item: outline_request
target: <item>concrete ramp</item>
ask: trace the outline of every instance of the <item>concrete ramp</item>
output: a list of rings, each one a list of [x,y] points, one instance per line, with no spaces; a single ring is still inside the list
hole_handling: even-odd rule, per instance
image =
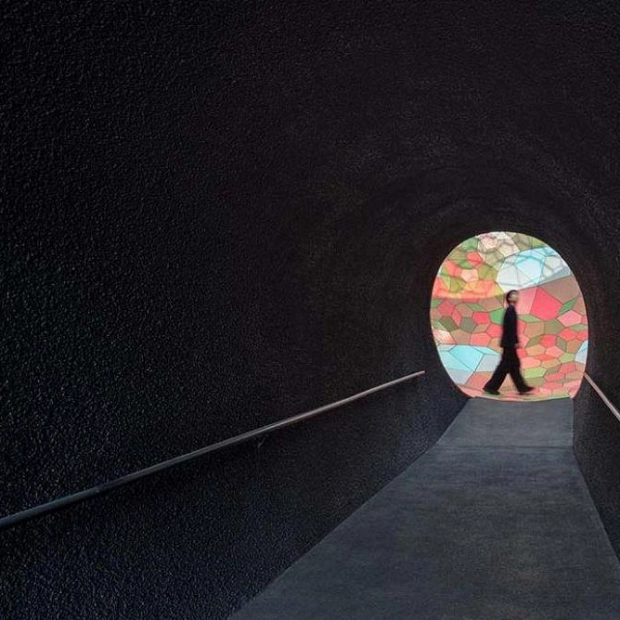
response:
[[[267,589],[234,616],[235,620],[404,619],[585,619],[620,619],[620,566],[603,528],[572,453],[572,401],[568,399],[528,402],[503,402],[479,398],[470,400],[439,442],[279,577]]]

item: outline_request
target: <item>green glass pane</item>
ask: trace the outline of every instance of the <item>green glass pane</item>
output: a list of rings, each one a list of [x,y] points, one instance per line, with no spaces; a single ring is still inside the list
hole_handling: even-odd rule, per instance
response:
[[[533,323],[538,322],[541,320],[539,318],[533,315],[529,314],[523,314],[518,316],[520,319],[527,323]]]
[[[576,297],[564,303],[560,309],[559,314],[562,314],[572,309],[575,304],[577,301]]]
[[[503,321],[504,310],[503,308],[499,308],[489,313],[492,322],[497,324],[501,324]]]
[[[460,247],[467,251],[476,251],[478,247],[478,241],[476,237],[472,237],[464,241],[461,245],[460,243]]]
[[[532,248],[540,248],[547,247],[546,243],[534,237],[529,237],[529,241]]]
[[[457,328],[457,324],[451,316],[445,316],[440,319],[439,323],[449,332],[453,331]]]
[[[564,329],[564,327],[557,319],[553,319],[546,322],[545,327],[545,333],[555,335]]]
[[[497,275],[497,270],[494,266],[485,263],[478,268],[479,278],[482,280],[495,280]]]
[[[538,368],[530,368],[525,371],[526,378],[527,377],[541,377],[545,375],[547,371],[545,368],[541,367],[536,367]]]
[[[473,319],[468,317],[464,317],[461,322],[460,324],[460,328],[466,332],[471,333],[473,333],[475,328],[477,324]]]

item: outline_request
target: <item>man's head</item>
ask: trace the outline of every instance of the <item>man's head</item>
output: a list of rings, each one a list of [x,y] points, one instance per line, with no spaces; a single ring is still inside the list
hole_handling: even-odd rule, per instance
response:
[[[507,292],[506,297],[506,301],[509,305],[513,305],[514,307],[518,301],[519,296],[519,292],[516,290],[511,290]]]

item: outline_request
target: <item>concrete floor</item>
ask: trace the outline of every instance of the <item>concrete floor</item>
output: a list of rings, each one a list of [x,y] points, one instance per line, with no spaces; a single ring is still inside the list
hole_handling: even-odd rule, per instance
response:
[[[478,398],[470,400],[438,443],[339,526],[233,617],[237,620],[387,619],[620,619],[620,565],[608,541],[572,453],[572,401],[568,399],[517,403]]]

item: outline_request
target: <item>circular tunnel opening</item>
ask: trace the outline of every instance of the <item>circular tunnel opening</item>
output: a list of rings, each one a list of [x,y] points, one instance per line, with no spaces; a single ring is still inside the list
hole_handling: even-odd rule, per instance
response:
[[[430,314],[432,332],[442,364],[455,384],[468,396],[486,396],[483,388],[500,362],[502,349],[500,345],[507,293],[511,290],[519,290],[517,329],[520,346],[517,350],[523,377],[535,390],[526,396],[528,400],[567,397],[574,397],[583,379],[588,348],[588,324],[585,303],[577,281],[568,265],[558,252],[540,239],[519,232],[487,232],[467,239],[455,247],[441,264],[433,285]],[[509,375],[501,386],[499,398],[509,400],[523,399]]]

